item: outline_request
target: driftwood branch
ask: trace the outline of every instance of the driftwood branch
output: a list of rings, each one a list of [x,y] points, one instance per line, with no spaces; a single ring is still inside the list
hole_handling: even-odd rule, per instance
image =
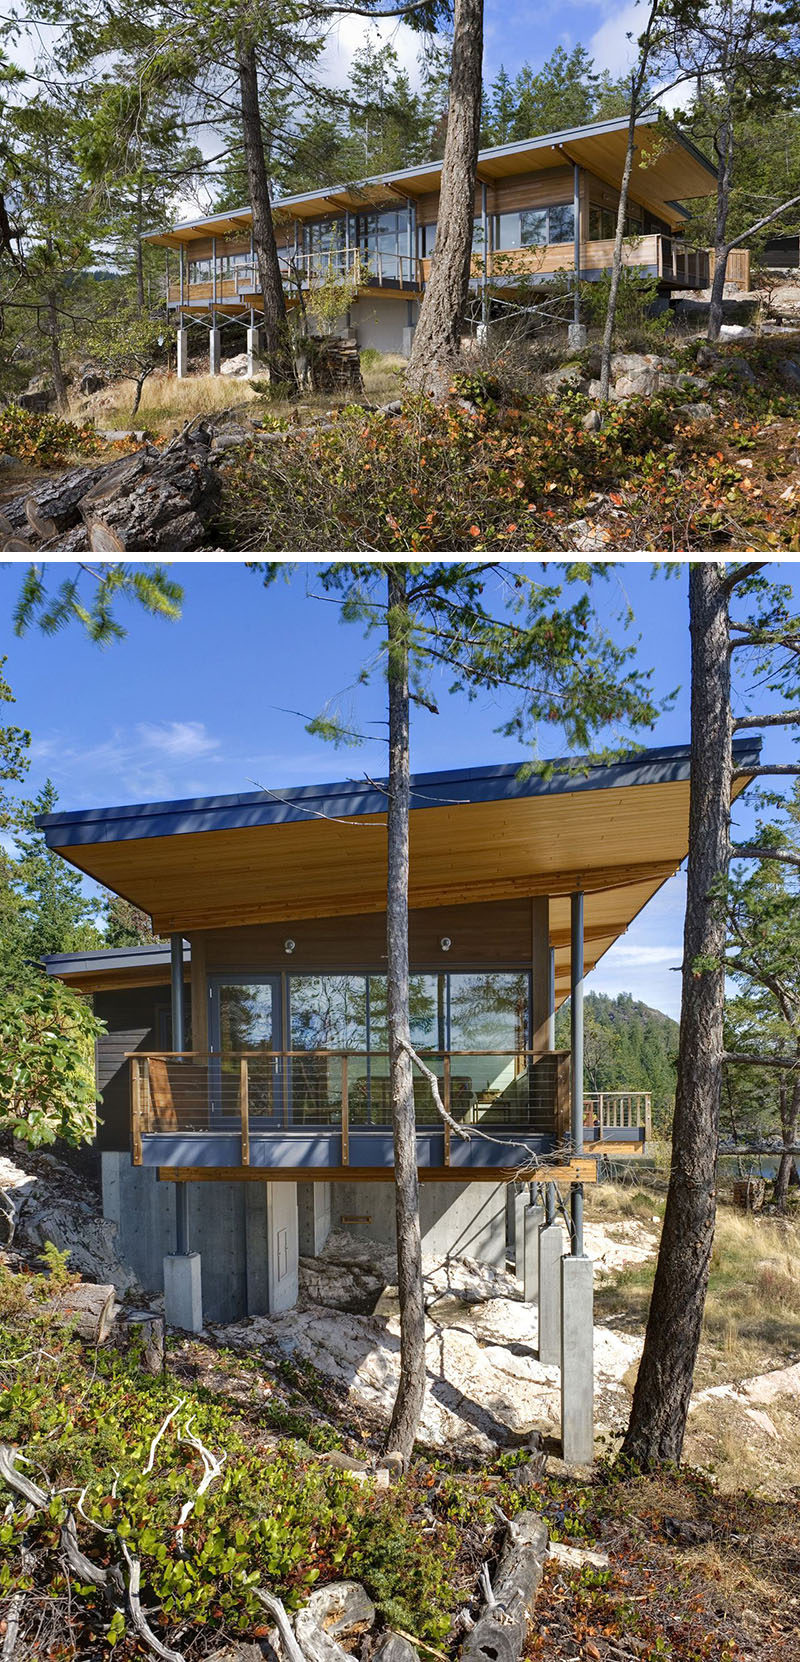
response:
[[[795,775],[800,774],[800,764],[773,764],[746,768],[735,769],[733,773],[733,779],[749,779],[762,776]]]
[[[198,1499],[205,1493],[212,1483],[220,1476],[227,1457],[227,1452],[219,1458],[206,1448],[198,1437],[191,1430],[194,1415],[187,1420],[185,1427],[178,1434],[179,1441],[185,1441],[200,1454],[204,1468],[204,1474],[196,1490],[195,1496],[184,1504],[180,1514],[176,1531],[176,1538],[179,1550],[183,1550],[184,1527]]]
[[[761,1146],[742,1146],[738,1145],[733,1149],[720,1149],[720,1158],[729,1158],[745,1156],[780,1158],[787,1155],[795,1158],[800,1156],[800,1145]]]
[[[430,1083],[435,1107],[443,1121],[465,1141],[469,1141],[476,1137],[492,1144],[506,1148],[524,1149],[535,1169],[546,1163],[544,1157],[536,1153],[526,1142],[511,1142],[507,1139],[495,1137],[476,1126],[466,1127],[455,1120],[445,1107],[441,1097],[437,1075],[423,1062],[411,1044],[401,1039],[400,1046],[406,1053]],[[516,1168],[519,1176],[529,1169],[529,1162],[523,1162]],[[556,1150],[549,1158],[562,1158],[564,1150]]]
[[[256,1598],[272,1617],[277,1627],[288,1662],[306,1662],[306,1658],[297,1640],[284,1605],[279,1598],[262,1588],[258,1587],[253,1589]]]
[[[126,1542],[122,1540],[121,1545],[128,1569],[127,1600],[132,1623],[137,1633],[151,1651],[160,1658],[162,1662],[186,1662],[182,1654],[163,1645],[151,1629],[142,1610],[140,1596],[141,1567],[139,1559],[131,1555]]]

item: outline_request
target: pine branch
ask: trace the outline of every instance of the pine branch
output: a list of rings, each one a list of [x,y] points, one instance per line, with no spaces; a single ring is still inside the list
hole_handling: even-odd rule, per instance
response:
[[[723,1051],[722,1058],[724,1064],[772,1068],[782,1071],[800,1071],[800,1055],[792,1058],[770,1056],[768,1057],[755,1054]]]
[[[733,719],[732,726],[734,730],[784,725],[800,725],[800,710],[795,710],[760,716],[738,717]]]
[[[730,844],[729,849],[730,858],[765,859],[775,859],[800,868],[800,853],[792,852],[788,850],[748,844]]]
[[[800,764],[773,764],[749,768],[736,769],[733,773],[733,779],[751,779],[755,777],[765,776],[800,775]]]
[[[723,591],[729,594],[741,583],[756,575],[763,569],[767,562],[748,562],[729,573],[721,582],[720,586]]]

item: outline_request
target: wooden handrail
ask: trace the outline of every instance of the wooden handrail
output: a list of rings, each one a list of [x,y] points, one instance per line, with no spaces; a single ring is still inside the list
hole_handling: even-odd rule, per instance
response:
[[[241,1129],[241,1165],[246,1166],[250,1164],[249,1119],[249,1084],[248,1061],[247,1057],[242,1057],[240,1065],[240,1107]]]
[[[261,1059],[327,1057],[336,1058],[389,1057],[391,1053],[388,1049],[355,1050],[349,1049],[294,1049],[288,1050],[272,1049],[208,1051],[138,1051],[124,1053],[126,1058],[146,1059],[152,1056],[167,1060],[182,1058],[195,1061],[212,1060],[217,1062],[244,1057]],[[456,1057],[474,1058],[519,1057],[535,1060],[571,1054],[568,1050],[544,1051],[532,1048],[522,1050],[518,1047],[507,1049],[470,1049],[433,1050],[426,1047],[421,1052],[427,1058],[440,1059]]]
[[[134,1060],[134,1064],[131,1070],[131,1126],[132,1162],[134,1166],[142,1165],[142,1133],[141,1110],[141,1078],[138,1060]]]
[[[349,1166],[349,1096],[348,1073],[348,1059],[346,1053],[342,1058],[341,1123],[342,1153],[342,1166]]]

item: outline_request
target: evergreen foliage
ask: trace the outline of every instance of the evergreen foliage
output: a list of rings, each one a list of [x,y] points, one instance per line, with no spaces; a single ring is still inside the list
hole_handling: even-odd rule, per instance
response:
[[[587,1091],[643,1090],[651,1092],[654,1130],[662,1134],[670,1129],[674,1101],[678,1031],[678,1023],[666,1014],[651,1007],[626,992],[613,997],[602,993],[586,993],[584,1009],[585,1043],[585,1078]],[[568,1000],[558,1011],[556,1019],[556,1048],[570,1048],[570,1013]]]
[[[503,66],[493,83],[485,89],[482,140],[485,145],[499,145],[569,128],[628,113],[629,88],[625,78],[613,79],[607,71],[597,71],[590,53],[579,44],[569,53],[560,44],[537,73],[525,62],[513,80]]]

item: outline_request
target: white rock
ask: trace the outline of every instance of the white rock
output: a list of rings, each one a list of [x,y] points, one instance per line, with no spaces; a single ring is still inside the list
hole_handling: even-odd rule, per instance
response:
[[[720,328],[719,337],[722,340],[732,340],[755,339],[755,331],[748,326],[736,324],[727,324],[723,323]]]

